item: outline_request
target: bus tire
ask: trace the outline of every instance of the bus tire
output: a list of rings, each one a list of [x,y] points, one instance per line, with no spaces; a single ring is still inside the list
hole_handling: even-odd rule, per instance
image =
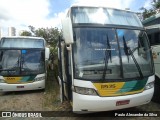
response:
[[[160,80],[156,75],[155,79],[154,92],[154,94],[152,100],[153,102],[160,103],[160,94],[159,96],[160,88]]]

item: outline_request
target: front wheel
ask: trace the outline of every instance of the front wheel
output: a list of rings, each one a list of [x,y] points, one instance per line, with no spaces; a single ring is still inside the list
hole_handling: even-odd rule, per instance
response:
[[[155,80],[154,90],[154,94],[152,100],[153,102],[160,103],[160,93],[159,95],[160,89],[160,80],[157,76]]]

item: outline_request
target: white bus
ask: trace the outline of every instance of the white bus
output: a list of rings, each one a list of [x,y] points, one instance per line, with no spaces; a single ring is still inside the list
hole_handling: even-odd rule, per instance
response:
[[[46,47],[46,43],[44,39],[39,37],[17,37],[13,36],[15,37],[2,37],[0,43],[0,92],[15,91],[31,90],[44,89],[45,87],[46,71],[46,61],[48,60],[49,56],[49,48]]]
[[[150,47],[146,33],[140,21],[135,13],[128,11],[122,10],[103,7],[85,6],[77,6],[75,5],[70,8],[68,12],[67,17],[62,20],[62,24],[63,38],[59,40],[58,52],[59,68],[59,76],[58,76],[60,87],[60,97],[62,102],[66,99],[70,101],[74,112],[88,112],[103,111],[114,110],[132,107],[141,105],[146,104],[150,102],[153,95],[154,89],[154,70]]]

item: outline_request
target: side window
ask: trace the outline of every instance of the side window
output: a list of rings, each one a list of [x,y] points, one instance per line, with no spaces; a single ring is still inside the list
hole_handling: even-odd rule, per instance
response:
[[[160,34],[159,36],[160,33],[156,32],[158,33],[155,33],[155,40],[157,44],[160,44]]]
[[[160,32],[155,32],[157,33],[153,32],[151,35],[149,32],[147,33],[149,40],[150,44],[153,45],[160,45]]]

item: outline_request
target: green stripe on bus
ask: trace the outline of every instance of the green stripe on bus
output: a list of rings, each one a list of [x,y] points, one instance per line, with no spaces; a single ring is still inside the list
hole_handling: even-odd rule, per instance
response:
[[[144,79],[142,80],[137,80],[133,81],[125,82],[124,86],[117,92],[115,93],[120,93],[131,92],[141,90],[145,87],[146,84],[148,79]]]
[[[24,76],[26,77],[21,77],[23,78],[19,81],[24,82],[30,82],[34,80],[36,76]]]

